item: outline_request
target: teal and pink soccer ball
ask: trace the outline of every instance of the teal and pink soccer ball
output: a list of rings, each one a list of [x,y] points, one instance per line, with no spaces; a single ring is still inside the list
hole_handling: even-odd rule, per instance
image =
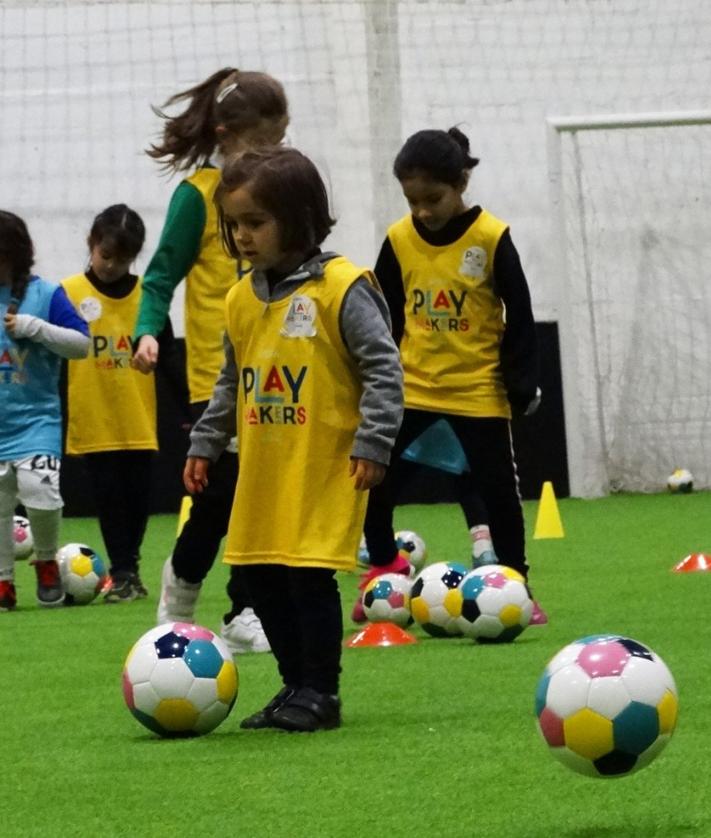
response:
[[[142,725],[163,737],[202,735],[214,730],[229,714],[237,698],[238,688],[238,672],[231,653],[223,641],[210,630],[197,625],[177,622],[163,624],[148,631],[134,644],[127,657],[123,672],[123,694],[129,710]]]
[[[363,591],[362,602],[365,615],[370,622],[390,622],[403,628],[413,622],[410,610],[410,597],[412,582],[408,577],[401,574],[388,573],[371,579]]]
[[[502,565],[484,565],[466,573],[457,589],[460,600],[456,623],[462,635],[481,642],[510,642],[520,635],[531,619],[533,604],[523,576],[512,568]]]
[[[593,777],[607,778],[628,775],[649,764],[667,744],[675,729],[678,709],[678,692],[672,675],[663,660],[648,647],[632,639],[618,635],[595,635],[580,639],[564,647],[551,659],[538,683],[535,700],[535,710],[539,730],[553,755],[574,771]]]
[[[88,545],[80,543],[70,543],[60,548],[56,556],[62,582],[65,592],[65,603],[80,605],[90,603],[97,597],[108,580],[108,572],[103,558]]]
[[[430,635],[436,637],[445,637],[461,634],[456,620],[460,612],[461,598],[457,589],[467,572],[467,568],[459,563],[449,562],[437,562],[425,567],[415,579],[411,590],[410,609],[414,620]]]

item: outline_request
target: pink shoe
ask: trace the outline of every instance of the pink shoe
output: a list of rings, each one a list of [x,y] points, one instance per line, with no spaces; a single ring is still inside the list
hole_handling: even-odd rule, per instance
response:
[[[548,623],[548,618],[546,613],[540,606],[538,602],[534,600],[532,614],[528,625],[543,625]]]
[[[411,566],[405,551],[401,550],[391,562],[386,565],[380,566],[371,566],[371,569],[362,574],[358,589],[363,590],[372,579],[387,573],[398,573],[404,575],[409,575]]]
[[[387,573],[397,573],[408,576],[410,572],[411,565],[404,551],[399,551],[396,556],[389,564],[381,566],[372,566],[370,570],[361,576],[361,580],[358,587],[362,591],[372,579]],[[361,595],[359,594],[358,598],[354,604],[351,615],[351,618],[354,623],[360,624],[366,622],[367,618],[362,603]]]

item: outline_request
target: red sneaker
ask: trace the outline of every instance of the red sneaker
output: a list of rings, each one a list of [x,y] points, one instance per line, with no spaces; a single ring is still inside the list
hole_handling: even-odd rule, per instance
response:
[[[16,605],[16,590],[13,582],[4,580],[0,582],[0,611],[10,611],[15,609]]]
[[[396,573],[408,576],[410,573],[411,565],[404,551],[399,551],[396,556],[389,564],[381,566],[372,566],[370,570],[361,576],[361,580],[358,587],[362,591],[372,579],[387,573]],[[362,603],[362,598],[360,594],[353,606],[351,617],[352,621],[358,624],[366,622],[367,618]]]
[[[528,625],[543,625],[548,623],[548,618],[546,612],[541,607],[538,602],[534,600],[533,605],[533,609],[531,618]]]
[[[62,605],[65,598],[65,593],[62,584],[59,571],[59,566],[55,560],[51,560],[43,561],[37,560],[34,562],[37,579],[37,599],[39,604],[46,607],[52,607]]]

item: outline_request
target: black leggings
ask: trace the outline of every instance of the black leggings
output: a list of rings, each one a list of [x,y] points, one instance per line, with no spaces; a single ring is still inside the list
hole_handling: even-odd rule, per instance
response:
[[[124,450],[93,453],[83,456],[91,478],[101,531],[110,564],[110,574],[114,576],[137,572],[140,559],[140,550],[150,513],[150,489],[153,452],[149,450]]]
[[[414,440],[435,422],[443,418],[449,421],[467,457],[471,472],[460,479],[470,481],[472,493],[480,497],[486,510],[495,551],[501,563],[514,568],[527,577],[528,569],[525,554],[524,521],[509,423],[507,419],[466,417],[410,409],[406,409],[401,428],[391,455],[391,464],[382,483],[370,491],[364,530],[371,564],[381,566],[391,562],[397,553],[393,532],[393,512],[407,464],[399,456]]]
[[[243,575],[255,608],[278,664],[279,672],[285,685],[295,688],[310,687],[318,692],[333,695],[338,694],[343,626],[341,602],[334,571],[330,569],[259,564],[242,566]]]

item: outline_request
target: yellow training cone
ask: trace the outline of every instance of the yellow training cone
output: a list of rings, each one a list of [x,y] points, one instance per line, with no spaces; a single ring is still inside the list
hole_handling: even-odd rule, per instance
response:
[[[181,503],[178,520],[177,527],[176,537],[180,535],[184,525],[188,519],[192,505],[192,497],[188,495],[183,497]]]
[[[552,483],[549,481],[544,481],[539,503],[533,539],[541,539],[564,538],[564,531],[556,500]]]

